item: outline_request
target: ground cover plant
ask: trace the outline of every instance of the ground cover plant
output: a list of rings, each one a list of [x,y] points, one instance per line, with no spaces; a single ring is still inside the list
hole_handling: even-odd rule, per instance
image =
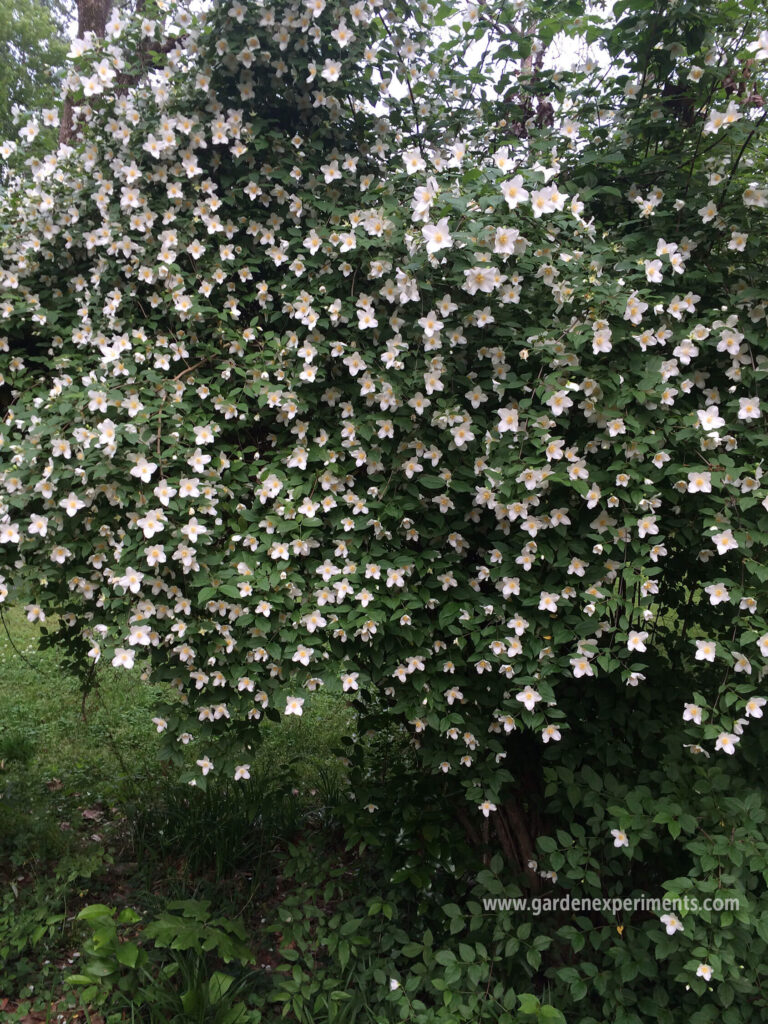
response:
[[[40,629],[16,610],[3,614],[9,631],[0,636],[0,863],[3,893],[0,932],[0,1020],[86,1019],[84,1006],[122,1021],[129,998],[122,1004],[102,978],[85,998],[66,981],[86,969],[90,949],[85,922],[101,922],[108,903],[124,928],[152,920],[161,941],[153,965],[169,972],[164,986],[152,973],[125,986],[139,1012],[138,989],[164,1021],[187,1012],[179,1001],[187,986],[189,1010],[206,986],[224,985],[215,1012],[231,1009],[232,985],[214,977],[222,954],[244,973],[259,946],[274,947],[264,902],[275,903],[275,864],[293,838],[325,821],[342,780],[327,755],[349,725],[333,703],[263,743],[261,777],[232,793],[225,788],[198,794],[157,768],[156,730],[149,718],[157,693],[137,670],[127,676],[104,671],[84,702],[73,679],[61,675],[57,651],[39,647]],[[249,944],[230,945],[227,934],[236,939],[244,916],[249,920]],[[126,972],[131,965],[122,949],[116,962]],[[182,941],[181,953],[168,952],[169,941]],[[204,999],[199,1008],[212,1009]]]
[[[766,370],[766,35],[758,4],[620,2],[600,13],[575,2],[486,5],[224,3],[203,14],[149,2],[135,19],[115,9],[104,34],[74,42],[67,88],[75,129],[4,196],[0,304],[4,337],[3,518],[0,528],[6,583],[32,622],[50,618],[67,666],[89,690],[103,665],[128,673],[139,663],[169,697],[152,717],[166,762],[195,790],[244,788],[258,779],[258,747],[280,719],[302,718],[318,700],[348,701],[356,720],[343,740],[346,843],[372,850],[398,888],[377,905],[433,911],[424,934],[405,943],[418,964],[388,978],[390,1008],[407,1020],[469,1019],[479,1009],[452,989],[466,975],[499,1020],[564,1012],[572,1021],[754,1021],[764,1013],[767,934],[763,707],[768,635],[762,387]],[[481,902],[486,898],[548,898],[547,916],[534,926]],[[543,56],[562,28],[592,47],[572,68],[550,67]],[[348,967],[358,916],[330,915],[338,964]],[[297,964],[285,1012],[299,1015],[304,978]],[[565,897],[599,901],[573,913]],[[435,947],[441,928],[456,945]]]
[[[14,611],[6,615],[10,635],[0,642],[0,713],[11,725],[0,742],[0,834],[2,838],[3,915],[0,930],[0,1018],[4,1021],[251,1021],[284,1019],[319,1021],[433,1019],[422,997],[454,1004],[447,1020],[498,1012],[521,1003],[516,992],[500,981],[488,984],[510,941],[502,916],[473,911],[473,929],[485,950],[457,959],[458,906],[447,901],[470,893],[472,859],[455,850],[446,866],[441,831],[451,827],[445,814],[421,813],[420,848],[417,873],[410,850],[391,845],[369,852],[345,843],[339,776],[316,774],[317,751],[337,744],[349,723],[334,710],[291,723],[268,753],[272,774],[200,793],[156,773],[155,729],[146,716],[150,694],[137,669],[116,686],[113,672],[98,682],[104,704],[113,699],[108,730],[95,717],[98,689],[84,708],[72,679],[62,678],[55,652],[38,649],[39,629]],[[514,923],[522,948],[536,951],[542,941],[524,920]],[[392,759],[374,743],[368,768],[380,775],[392,769]],[[34,716],[42,738],[25,728],[27,716]],[[283,789],[273,783],[278,768],[287,774]],[[548,1020],[562,1019],[552,1006],[544,1003]],[[402,770],[391,779],[394,786],[408,781]]]

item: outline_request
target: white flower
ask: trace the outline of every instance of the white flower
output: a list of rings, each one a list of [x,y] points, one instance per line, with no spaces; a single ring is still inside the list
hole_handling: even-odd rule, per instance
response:
[[[634,324],[640,324],[642,320],[643,315],[648,308],[648,304],[639,300],[637,292],[633,292],[628,298],[623,318]]]
[[[439,334],[445,323],[439,319],[437,314],[434,310],[430,310],[426,315],[418,320],[418,324],[422,329],[426,337],[431,338]]]
[[[753,183],[746,188],[742,194],[742,200],[745,206],[764,208],[768,206],[768,189],[759,188]]]
[[[529,196],[528,192],[523,186],[523,181],[522,176],[518,174],[513,178],[508,181],[502,183],[501,187],[502,193],[510,209],[514,209],[518,205],[528,200]]]
[[[580,678],[586,676],[593,677],[594,673],[588,658],[584,656],[575,658],[571,658],[570,661],[574,678]]]
[[[548,611],[552,613],[556,612],[557,608],[557,604],[560,598],[559,594],[544,592],[540,594],[538,609],[544,611]]]
[[[644,260],[645,271],[647,279],[650,283],[659,283],[663,280],[661,271],[662,261],[658,259],[654,260]]]
[[[628,634],[627,646],[630,651],[637,651],[641,653],[645,652],[647,649],[645,642],[648,638],[648,631],[633,631]]]
[[[733,651],[732,655],[734,659],[734,672],[738,673],[751,674],[752,668],[750,661],[741,651]]]
[[[148,625],[140,624],[131,625],[131,631],[127,642],[132,646],[147,646],[151,645],[152,641],[151,629]]]
[[[708,640],[696,640],[696,649],[695,660],[714,662],[716,651],[716,643]]]
[[[699,422],[699,426],[707,432],[710,432],[718,430],[725,426],[725,420],[719,416],[719,410],[717,405],[710,405],[704,410],[698,410],[697,415]]]
[[[746,703],[745,710],[745,714],[750,717],[757,718],[763,718],[763,708],[767,702],[765,698],[759,697],[753,697]]]
[[[544,214],[553,212],[556,208],[551,193],[551,187],[546,187],[540,190],[534,190],[531,194],[531,207],[535,218],[538,219]]]
[[[702,129],[702,133],[715,133],[722,127],[725,122],[725,114],[716,110],[715,108],[712,108],[709,113],[708,119]]]
[[[300,697],[292,697],[288,696],[286,704],[285,715],[291,715],[302,716],[303,710],[304,698]]]
[[[321,76],[328,81],[332,82],[338,80],[342,67],[342,63],[329,58],[324,61],[324,66],[321,72]]]
[[[505,256],[514,254],[520,238],[520,234],[518,230],[513,228],[500,227],[496,229],[494,241],[494,253]]]
[[[713,535],[712,540],[716,546],[719,554],[725,554],[727,551],[736,549],[740,546],[734,538],[731,530],[728,529],[718,534]]]
[[[768,59],[768,29],[760,32],[757,40],[749,44],[747,48],[755,51],[754,55],[755,59],[760,60]]]
[[[136,525],[141,528],[146,539],[150,539],[157,533],[162,531],[165,525],[162,513],[152,510],[145,513],[147,514],[136,521]]]
[[[712,489],[711,484],[711,473],[707,471],[695,471],[688,474],[688,482],[687,487],[688,493],[711,493]]]
[[[637,525],[638,529],[638,536],[642,539],[648,536],[654,536],[659,534],[659,530],[654,516],[645,516],[639,520]]]
[[[706,205],[697,211],[701,217],[704,224],[708,223],[714,219],[717,215],[718,209],[715,203],[710,200]]]
[[[505,407],[496,411],[500,421],[497,426],[498,432],[501,434],[508,431],[517,432],[519,428],[518,415],[517,409],[510,407]]]
[[[63,508],[69,517],[74,517],[80,509],[84,508],[86,504],[84,501],[72,492],[71,491],[67,497],[59,502],[59,506]]]
[[[612,829],[611,834],[614,840],[614,847],[629,847],[629,842],[628,837],[624,831],[619,829]]]
[[[667,934],[671,936],[676,932],[684,930],[682,922],[672,914],[666,914],[661,916],[660,920],[665,926]]]
[[[37,136],[40,130],[38,122],[34,119],[32,119],[23,127],[19,130],[19,134],[28,142],[32,142]]]
[[[703,589],[709,597],[711,605],[715,606],[721,603],[726,603],[730,601],[730,595],[726,587],[721,584],[713,584]]]
[[[747,421],[760,419],[761,415],[759,400],[757,397],[743,397],[739,399],[740,407],[737,415],[738,419]]]
[[[426,243],[426,248],[428,253],[432,254],[444,248],[450,248],[453,244],[453,240],[450,234],[448,226],[448,217],[440,219],[436,224],[427,223],[422,229],[422,233]]]
[[[729,250],[738,251],[744,251],[749,235],[742,232],[732,231],[730,240],[727,247]]]
[[[128,669],[134,668],[135,651],[124,648],[116,648],[112,663],[112,667],[122,667]]]
[[[523,691],[516,694],[516,699],[522,703],[523,703],[527,710],[532,711],[535,709],[535,704],[543,699],[537,691],[533,690],[530,686],[526,686]]]
[[[715,744],[715,750],[717,751],[721,750],[730,755],[733,755],[735,751],[735,744],[739,742],[740,737],[738,735],[734,735],[723,732],[718,737]]]
[[[426,168],[426,164],[420,153],[417,149],[411,149],[403,152],[403,159],[407,173],[409,176]]]
[[[487,799],[477,806],[483,814],[488,819],[490,812],[498,810],[497,809],[496,805]]]
[[[684,703],[683,721],[692,721],[696,724],[701,724],[702,718],[702,709],[698,705],[691,703]]]
[[[27,531],[32,535],[37,534],[41,537],[45,537],[47,533],[48,523],[48,517],[35,514],[30,516],[30,524]]]
[[[19,544],[21,539],[17,523],[7,522],[0,526],[0,543],[12,543]],[[52,559],[57,560],[52,552]]]
[[[309,663],[314,653],[314,649],[310,647],[306,647],[300,644],[296,651],[292,656],[292,661],[301,663],[303,665],[307,666]]]
[[[394,586],[401,588],[405,587],[404,569],[399,568],[387,568],[387,576],[386,585],[389,589]]]
[[[181,533],[188,537],[190,543],[194,543],[198,538],[199,535],[207,533],[208,529],[200,523],[198,521],[196,517],[192,517],[181,529]]]
[[[153,474],[158,468],[156,463],[150,462],[142,456],[130,470],[130,474],[140,479],[144,482],[148,482]]]
[[[706,981],[712,980],[713,968],[708,964],[702,962],[698,964],[696,971],[696,976],[702,978]]]

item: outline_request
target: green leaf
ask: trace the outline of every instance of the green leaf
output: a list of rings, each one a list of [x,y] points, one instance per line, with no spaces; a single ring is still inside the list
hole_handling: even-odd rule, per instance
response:
[[[209,1000],[212,1005],[221,1001],[234,983],[234,977],[215,970],[211,976],[208,985]]]
[[[139,949],[134,943],[128,942],[124,942],[119,944],[116,950],[116,956],[118,961],[122,964],[131,968],[135,968],[139,955]]]
[[[347,937],[359,929],[363,919],[361,918],[351,918],[341,925],[340,934]]]
[[[540,1020],[554,1022],[554,1024],[565,1024],[566,1019],[561,1011],[552,1005],[546,1004],[540,1008],[539,1015]]]
[[[114,909],[101,904],[93,904],[85,907],[77,914],[77,919],[89,922],[107,920],[113,922],[115,912]]]
[[[410,957],[416,957],[420,955],[423,949],[422,943],[411,942],[402,947],[401,953],[405,956]]]
[[[527,993],[518,995],[520,1006],[520,1010],[523,1014],[532,1015],[537,1014],[539,1009],[540,1004],[538,998],[532,994]]]
[[[345,969],[349,961],[350,955],[350,945],[345,939],[339,943],[338,954],[339,963],[342,970]]]

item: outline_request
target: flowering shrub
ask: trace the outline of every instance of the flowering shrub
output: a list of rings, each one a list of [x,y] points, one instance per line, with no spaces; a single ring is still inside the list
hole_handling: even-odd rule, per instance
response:
[[[35,620],[58,614],[53,635],[85,678],[100,659],[129,669],[144,658],[173,695],[154,721],[171,759],[193,750],[197,786],[212,773],[249,778],[248,752],[263,716],[299,715],[319,688],[350,694],[365,728],[400,722],[436,795],[464,791],[466,833],[481,843],[490,833],[535,888],[568,863],[571,884],[624,876],[626,864],[659,847],[658,879],[692,871],[725,884],[698,810],[710,814],[713,785],[751,801],[765,738],[759,733],[768,650],[768,489],[763,482],[768,178],[763,97],[768,40],[752,10],[680,3],[661,14],[650,1],[616,5],[608,22],[569,4],[464,7],[374,3],[223,4],[204,16],[150,0],[136,20],[115,12],[104,39],[75,40],[67,84],[77,111],[77,134],[4,194],[0,299],[6,415],[2,432],[4,580]],[[739,953],[710,955],[703,935],[677,967],[695,994],[707,988],[697,957],[748,990]],[[564,17],[595,49],[573,69],[546,70],[541,56]],[[354,785],[358,804],[374,817],[385,795],[361,774]],[[536,837],[572,818],[574,827],[536,849]],[[690,835],[687,852],[662,853],[682,832]],[[660,956],[673,947],[656,919]]]

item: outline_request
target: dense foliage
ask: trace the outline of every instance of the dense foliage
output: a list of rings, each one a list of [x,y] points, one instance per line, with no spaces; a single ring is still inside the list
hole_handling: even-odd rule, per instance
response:
[[[50,145],[55,136],[54,128],[58,125],[59,79],[67,52],[64,27],[68,17],[66,5],[55,0],[52,4],[41,0],[14,0],[0,4],[0,48],[4,56],[0,68],[0,135],[3,139],[23,126],[26,130],[26,144],[38,152],[44,140]],[[30,118],[31,110],[35,112],[34,120]]]
[[[466,6],[313,2],[217,5],[206,18],[149,2],[135,21],[114,13],[105,39],[76,42],[68,86],[79,106],[78,132],[68,146],[29,165],[29,179],[4,198],[0,310],[5,338],[4,516],[0,531],[7,581],[35,619],[59,615],[53,634],[86,680],[100,658],[130,669],[143,656],[172,696],[155,720],[169,756],[201,787],[211,774],[246,779],[261,716],[298,715],[320,687],[350,694],[363,731],[401,728],[414,758],[403,783],[428,804],[452,801],[470,842],[498,845],[521,892],[738,896],[740,911],[633,915],[632,936],[603,913],[552,925],[550,961],[529,956],[528,965],[573,1000],[592,999],[580,1020],[757,1020],[765,1003],[767,833],[760,792],[768,635],[768,491],[763,483],[768,178],[762,93],[768,45],[755,4],[618,2],[609,18],[587,13],[579,3]],[[347,755],[364,839],[385,842],[399,831],[391,787],[357,769],[352,738]],[[547,70],[541,56],[565,21],[594,48],[574,69]],[[659,980],[658,959],[680,983],[673,1000]]]

